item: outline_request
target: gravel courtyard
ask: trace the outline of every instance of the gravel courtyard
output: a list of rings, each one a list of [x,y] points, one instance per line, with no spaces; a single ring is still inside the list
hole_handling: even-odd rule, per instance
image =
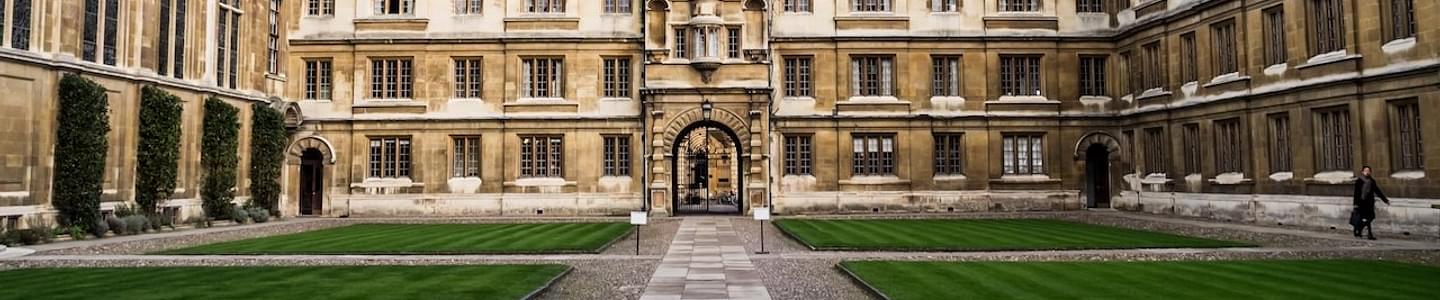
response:
[[[733,228],[734,240],[742,246],[772,299],[870,299],[874,298],[834,266],[844,260],[1009,261],[1128,261],[1346,258],[1392,260],[1440,267],[1440,238],[1386,235],[1380,241],[1354,240],[1341,230],[1245,225],[1205,220],[1116,212],[1049,212],[1045,213],[989,213],[906,215],[802,216],[790,218],[1051,218],[1074,222],[1153,231],[1195,237],[1244,242],[1260,245],[1254,248],[962,252],[910,252],[814,251],[786,236],[769,222],[764,225],[767,254],[753,254],[760,249],[761,224],[746,217],[708,216],[654,219],[640,231],[641,254],[635,255],[635,234],[628,234],[599,254],[527,255],[189,255],[146,255],[155,252],[206,244],[310,231],[361,223],[518,223],[541,222],[626,222],[623,218],[422,218],[292,219],[271,223],[187,230],[95,240],[64,242],[30,247],[38,252],[30,255],[0,260],[0,270],[20,268],[95,266],[119,267],[128,266],[377,265],[447,265],[553,263],[570,265],[575,269],[540,295],[538,299],[640,299],[680,230],[680,222],[687,218],[727,219],[726,231]]]

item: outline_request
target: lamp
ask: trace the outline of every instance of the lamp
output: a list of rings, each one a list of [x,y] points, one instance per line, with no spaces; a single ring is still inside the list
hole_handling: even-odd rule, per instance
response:
[[[713,106],[711,102],[707,98],[702,104],[702,115],[705,120],[710,120],[712,116],[713,110]]]

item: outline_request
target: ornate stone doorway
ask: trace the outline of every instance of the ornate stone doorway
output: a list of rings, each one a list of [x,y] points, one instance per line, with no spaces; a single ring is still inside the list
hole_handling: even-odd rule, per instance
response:
[[[1091,132],[1082,137],[1077,143],[1075,147],[1074,159],[1083,167],[1083,191],[1082,195],[1085,199],[1086,208],[1110,208],[1116,181],[1114,174],[1120,174],[1119,169],[1124,163],[1124,150],[1118,140],[1112,135],[1102,132]]]
[[[672,204],[675,214],[738,214],[743,212],[744,184],[744,170],[741,145],[738,137],[733,130],[718,122],[707,120],[702,120],[691,124],[683,129],[672,144],[670,158],[672,193]]]

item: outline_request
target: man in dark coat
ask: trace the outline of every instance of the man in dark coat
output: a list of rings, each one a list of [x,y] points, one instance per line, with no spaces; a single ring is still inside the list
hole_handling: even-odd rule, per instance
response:
[[[1353,233],[1356,238],[1361,237],[1363,232],[1368,230],[1368,239],[1376,240],[1371,225],[1376,217],[1376,206],[1375,201],[1377,197],[1389,206],[1390,200],[1385,195],[1374,179],[1371,175],[1372,169],[1368,166],[1364,166],[1361,171],[1361,175],[1355,182],[1355,188],[1353,201],[1354,209],[1352,219]]]

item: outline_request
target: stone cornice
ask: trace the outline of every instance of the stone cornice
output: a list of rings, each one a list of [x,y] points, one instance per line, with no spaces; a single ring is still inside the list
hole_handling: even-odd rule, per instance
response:
[[[217,86],[200,84],[187,80],[182,80],[156,74],[134,71],[140,69],[125,69],[117,67],[82,61],[66,54],[51,54],[5,48],[0,48],[0,60],[32,64],[58,71],[68,71],[84,74],[105,76],[165,87],[188,90],[201,93],[208,93],[231,98],[268,103],[272,100],[270,96],[256,91],[245,91],[223,88]]]

